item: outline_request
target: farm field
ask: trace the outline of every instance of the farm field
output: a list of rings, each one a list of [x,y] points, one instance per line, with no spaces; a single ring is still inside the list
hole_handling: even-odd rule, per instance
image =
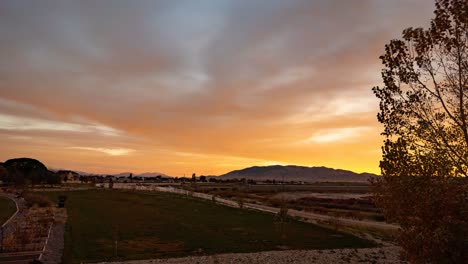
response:
[[[280,184],[272,185],[260,184],[256,185],[230,184],[217,184],[184,185],[183,187],[190,190],[203,192],[230,199],[239,200],[252,203],[257,203],[275,207],[287,206],[287,208],[320,214],[352,219],[383,222],[385,219],[380,211],[376,207],[371,198],[370,188],[368,184],[352,183],[317,183],[300,185],[286,184],[283,186]]]
[[[88,191],[67,192],[66,206],[68,211],[68,220],[66,229],[64,263],[94,262],[108,260],[121,260],[213,254],[231,252],[251,252],[280,249],[318,249],[371,247],[374,243],[347,234],[289,219],[284,225],[284,233],[281,232],[281,224],[270,214],[226,207],[207,201],[165,193],[148,193],[92,190]],[[55,201],[61,193],[57,192],[44,193]]]
[[[16,207],[14,202],[7,198],[3,197],[0,196],[0,226],[8,220],[13,214],[16,210]]]
[[[275,193],[283,191],[291,192],[304,191],[302,192],[337,193],[359,193],[364,194],[370,191],[369,185],[364,183],[333,182],[324,182],[320,183],[298,184],[266,184],[251,184],[247,185],[240,183],[219,183],[215,184],[211,183],[197,183],[196,186],[199,191],[210,190],[241,190],[259,193],[268,193],[272,192]]]

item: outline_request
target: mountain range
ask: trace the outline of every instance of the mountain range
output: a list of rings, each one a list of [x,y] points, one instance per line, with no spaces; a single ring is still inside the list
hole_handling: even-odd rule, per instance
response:
[[[370,173],[356,173],[351,171],[324,167],[307,167],[290,165],[286,166],[275,165],[273,166],[256,166],[230,172],[220,176],[221,179],[236,179],[245,178],[259,181],[272,180],[280,181],[284,179],[286,181],[320,182],[366,182],[371,178],[378,176]]]
[[[320,182],[367,182],[369,179],[377,176],[376,174],[368,173],[357,173],[347,170],[327,168],[328,167],[310,167],[290,165],[286,166],[276,165],[270,166],[255,166],[239,170],[235,170],[219,176],[207,176],[226,180],[231,179],[242,179],[242,178],[260,181],[271,180],[282,181],[284,176],[284,181]],[[133,177],[155,177],[159,175],[165,178],[170,176],[163,173],[155,172],[145,172],[147,173],[134,174]],[[128,177],[131,172],[124,172],[116,174],[110,174],[117,177]],[[75,171],[81,175],[97,175],[95,174],[79,171]]]
[[[379,175],[368,173],[357,173],[347,170],[327,168],[328,167],[310,167],[291,165],[286,166],[276,165],[270,166],[255,166],[239,170],[235,170],[219,176],[206,176],[210,178],[214,177],[225,180],[234,179],[240,179],[244,178],[259,181],[273,180],[280,181],[313,182],[368,182],[368,180]],[[159,172],[147,172],[132,175],[135,177],[154,177],[161,176],[165,178],[173,177]],[[109,174],[96,174],[79,171],[74,171],[77,173],[84,176],[96,175],[105,176]],[[110,174],[117,177],[127,177],[132,173],[128,172],[122,172],[124,173]],[[56,172],[60,169],[55,168],[50,171]],[[4,163],[0,163],[0,167],[4,167]],[[41,163],[35,160],[31,160],[34,161]]]

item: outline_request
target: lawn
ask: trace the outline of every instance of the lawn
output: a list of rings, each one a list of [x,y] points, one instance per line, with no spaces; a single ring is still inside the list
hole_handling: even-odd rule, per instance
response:
[[[4,223],[13,215],[16,210],[16,206],[14,202],[11,200],[7,198],[0,196],[0,227]]]
[[[107,260],[118,260],[139,259],[233,252],[250,252],[280,249],[314,249],[360,247],[373,246],[371,242],[346,234],[290,219],[284,226],[284,232],[282,236],[281,227],[272,214],[263,213],[226,207],[207,201],[165,193],[146,193],[95,190],[91,191],[68,192],[66,204],[69,216],[65,236],[65,263],[93,262]],[[56,201],[59,193],[45,193]]]

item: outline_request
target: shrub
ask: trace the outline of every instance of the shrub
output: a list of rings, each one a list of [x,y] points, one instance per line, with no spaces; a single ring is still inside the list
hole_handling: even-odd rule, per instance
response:
[[[52,206],[52,203],[47,196],[43,195],[28,193],[27,193],[23,195],[24,198],[28,207],[31,207],[35,205],[39,207],[48,207]]]

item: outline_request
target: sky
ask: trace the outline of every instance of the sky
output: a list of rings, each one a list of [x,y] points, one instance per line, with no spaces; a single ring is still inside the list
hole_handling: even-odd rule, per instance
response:
[[[379,173],[382,139],[382,126],[377,122],[378,102],[370,88],[382,84],[380,73],[382,66],[378,58],[384,51],[384,45],[392,39],[401,37],[402,29],[409,27],[427,27],[433,15],[434,2],[430,0],[199,0],[136,1],[116,0],[94,1],[2,0],[0,4],[0,161],[18,157],[36,158],[50,168],[64,168],[96,173],[143,172],[159,172],[175,176],[196,174],[216,175],[251,166],[282,165],[324,166],[363,172]]]

